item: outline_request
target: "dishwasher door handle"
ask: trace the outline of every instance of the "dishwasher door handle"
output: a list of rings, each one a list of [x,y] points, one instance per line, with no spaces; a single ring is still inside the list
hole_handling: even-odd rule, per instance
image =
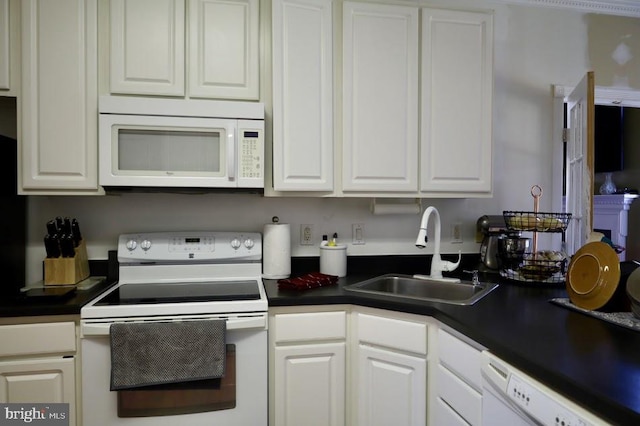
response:
[[[243,317],[226,319],[226,330],[228,331],[248,329],[267,329],[267,315],[258,315],[260,316]],[[85,323],[81,324],[81,337],[98,336],[109,336],[110,332],[110,327],[114,322],[102,322],[100,323]],[[151,323],[161,321],[167,321],[167,319],[162,320],[144,321],[134,321],[137,323]],[[201,318],[199,319],[188,319],[184,320],[178,319],[173,319],[173,321],[202,320],[207,318]]]

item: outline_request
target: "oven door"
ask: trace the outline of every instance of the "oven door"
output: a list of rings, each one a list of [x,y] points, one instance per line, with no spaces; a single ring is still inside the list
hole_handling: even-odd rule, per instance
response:
[[[232,425],[267,425],[267,314],[259,314],[215,315],[180,317],[179,320],[226,319],[227,366],[235,367],[235,374],[230,370],[226,381],[216,389],[200,388],[191,386],[156,389],[157,395],[150,395],[148,391],[110,391],[111,351],[109,333],[109,328],[113,321],[85,320],[81,321],[82,349],[82,389],[83,425],[88,426],[107,426],[130,425],[134,426],[205,425],[217,424]],[[153,321],[167,321],[167,318],[148,318]]]

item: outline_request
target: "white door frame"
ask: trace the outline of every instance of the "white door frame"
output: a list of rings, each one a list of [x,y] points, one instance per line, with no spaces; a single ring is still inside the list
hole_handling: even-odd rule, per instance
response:
[[[564,178],[563,165],[563,139],[564,117],[564,106],[570,93],[574,91],[574,87],[561,85],[552,85],[553,103],[552,142],[553,146],[552,153],[552,186],[551,190],[552,206],[552,211],[559,212],[564,211],[563,200],[563,182]],[[630,89],[595,86],[595,105],[614,105],[640,108],[640,91]],[[561,234],[554,234],[552,242],[554,249],[560,249],[561,241]]]

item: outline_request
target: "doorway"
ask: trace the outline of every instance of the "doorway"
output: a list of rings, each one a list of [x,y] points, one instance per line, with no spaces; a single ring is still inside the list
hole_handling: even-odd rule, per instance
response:
[[[553,211],[565,211],[564,200],[565,193],[564,189],[565,179],[564,164],[565,154],[564,150],[565,106],[568,97],[574,88],[555,84],[552,88],[553,94],[553,134],[552,141],[553,145],[552,176],[553,187],[551,193]],[[632,108],[634,116],[640,121],[640,92],[629,89],[603,87],[595,86],[595,105],[612,105]],[[631,258],[640,259],[640,201],[637,207],[630,212],[629,219],[629,232],[627,240],[629,247],[627,247],[627,259]],[[596,175],[593,184],[592,194],[598,194],[598,189],[603,179],[603,175]],[[553,241],[553,247],[559,250],[562,246],[561,237],[557,234]],[[640,163],[637,172],[636,187],[640,186]],[[636,152],[640,153],[640,142],[638,147]],[[621,186],[625,186],[622,181]]]

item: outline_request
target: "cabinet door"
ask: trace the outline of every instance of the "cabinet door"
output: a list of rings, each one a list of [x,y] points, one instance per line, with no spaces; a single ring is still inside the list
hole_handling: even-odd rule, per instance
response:
[[[9,0],[0,0],[0,93],[10,90],[10,67],[11,63],[10,52],[10,26],[9,5]]]
[[[185,7],[184,0],[110,0],[110,93],[151,95],[184,96],[184,83]]]
[[[344,2],[343,20],[343,191],[417,191],[418,143],[418,8],[411,7]]]
[[[421,158],[421,191],[435,194],[442,193],[490,193],[492,186],[492,97],[493,41],[492,18],[491,14],[448,10],[422,9],[422,77]]]
[[[334,170],[333,108],[332,13],[331,0],[274,0],[273,6],[273,184],[276,191],[300,190],[305,191],[332,191]]]
[[[0,96],[6,96],[17,97],[19,92],[20,74],[20,1],[22,0],[0,0]]]
[[[470,426],[470,424],[463,419],[456,411],[443,400],[440,398],[436,398],[436,401],[433,407],[433,417],[435,425],[462,426]]]
[[[259,0],[189,0],[189,53],[188,57],[189,77],[189,96],[196,97],[223,98],[255,100],[259,99]]]
[[[21,119],[19,173],[21,192],[26,194],[49,193],[95,193],[99,191],[97,181],[97,0],[23,0],[22,4],[22,105],[19,112]]]
[[[0,362],[0,403],[69,403],[70,425],[75,425],[75,383],[74,358],[46,358],[44,359],[31,359]]]
[[[366,345],[358,344],[358,376],[357,380],[358,404],[358,424],[370,426],[404,425],[421,426],[426,425],[427,377],[427,362],[425,358],[396,352]]]
[[[345,382],[346,350],[344,341],[333,343],[320,343],[291,346],[281,346],[275,348],[275,371],[273,380],[275,381],[275,425],[294,426],[301,425],[312,426],[345,425]]]

